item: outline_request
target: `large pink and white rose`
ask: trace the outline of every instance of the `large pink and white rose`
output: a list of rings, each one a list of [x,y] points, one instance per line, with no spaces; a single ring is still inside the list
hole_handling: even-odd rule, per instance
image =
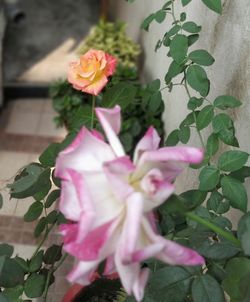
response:
[[[200,163],[203,157],[203,153],[200,149],[189,147],[169,147],[159,148],[160,139],[154,128],[150,127],[143,138],[138,143],[132,160],[126,155],[117,135],[121,127],[120,107],[116,106],[112,109],[97,108],[96,113],[106,135],[108,144],[100,133],[83,128],[70,146],[60,153],[56,163],[56,176],[62,178],[62,190],[60,202],[60,210],[71,223],[61,226],[64,243],[64,250],[78,259],[78,263],[68,277],[71,282],[75,282],[85,285],[89,284],[92,276],[100,262],[106,259],[105,274],[110,274],[116,271],[119,275],[122,283],[128,294],[133,294],[139,302],[142,298],[149,273],[147,268],[141,269],[140,262],[152,257],[159,259],[171,265],[199,265],[204,263],[204,259],[193,250],[166,239],[161,236],[157,231],[154,218],[153,210],[163,203],[174,191],[173,182],[186,164],[193,163]]]

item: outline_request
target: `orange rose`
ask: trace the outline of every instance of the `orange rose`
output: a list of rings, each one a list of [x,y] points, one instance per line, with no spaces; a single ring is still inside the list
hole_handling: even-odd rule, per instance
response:
[[[68,81],[72,84],[75,89],[80,90],[89,94],[98,95],[99,93],[108,82],[108,77],[114,73],[116,65],[116,59],[112,56],[104,52],[105,51],[91,49],[88,52],[81,56],[79,62],[71,62],[68,75]]]

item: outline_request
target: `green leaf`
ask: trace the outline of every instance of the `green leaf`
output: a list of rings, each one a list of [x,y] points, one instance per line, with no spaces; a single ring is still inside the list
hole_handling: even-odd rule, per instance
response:
[[[180,197],[184,199],[185,200],[184,204],[186,205],[189,210],[191,210],[196,207],[201,205],[205,200],[207,195],[207,192],[196,190],[190,190],[181,194]]]
[[[197,117],[196,124],[198,130],[201,130],[208,126],[212,120],[214,115],[214,109],[212,105],[207,105],[200,111]]]
[[[56,220],[58,216],[58,212],[55,210],[52,211],[48,214],[46,218],[46,222],[49,224],[53,224]]]
[[[222,113],[215,116],[214,117],[212,121],[212,125],[215,133],[219,133],[222,130],[229,129],[233,127],[233,121],[231,119],[227,114]]]
[[[228,151],[224,153],[219,157],[218,164],[218,168],[224,171],[229,172],[235,171],[243,167],[247,161],[249,156],[249,154],[245,152],[241,151],[233,150],[235,151]]]
[[[181,142],[185,144],[189,141],[190,137],[190,128],[187,126],[185,126],[181,128],[180,129],[178,133],[178,137]]]
[[[105,107],[111,108],[115,106],[115,105],[119,105],[122,109],[125,109],[129,104],[133,102],[137,91],[136,87],[134,85],[127,83],[118,83],[106,91],[104,94],[102,102],[102,106]]]
[[[25,282],[24,289],[24,291],[27,297],[32,298],[37,298],[41,296],[42,296],[43,293],[45,288],[46,280],[45,276],[34,273],[30,275]]]
[[[34,231],[34,235],[36,238],[39,237],[44,230],[46,226],[47,222],[46,218],[44,217],[42,217],[37,224]]]
[[[222,7],[221,0],[202,0],[203,3],[209,8],[219,14],[223,13],[222,12]]]
[[[47,249],[45,253],[43,258],[45,263],[48,264],[53,264],[61,259],[62,255],[61,251],[62,249],[62,247],[54,244],[55,245],[53,245]]]
[[[207,202],[207,207],[208,209],[213,211],[218,214],[223,214],[227,212],[230,208],[230,204],[228,200],[227,199],[224,203],[223,201],[223,197],[219,192],[215,191],[216,192],[212,192],[210,197]]]
[[[186,36],[179,34],[177,34],[172,40],[170,44],[170,53],[173,58],[178,64],[182,63],[185,59],[187,55],[188,45],[188,40]]]
[[[195,33],[193,34],[200,32],[201,30],[201,26],[198,26],[195,22],[189,21],[190,22],[186,22],[182,25],[182,29],[190,33]]]
[[[250,212],[249,212],[242,216],[238,224],[238,228],[237,231],[238,237],[241,241],[241,244],[244,251],[246,255],[250,256],[250,243],[249,239],[250,237]]]
[[[194,50],[196,51],[192,51],[188,56],[189,59],[195,63],[205,66],[209,66],[213,64],[215,60],[214,59],[206,50]]]
[[[176,24],[176,25],[173,26],[166,34],[165,38],[168,38],[174,35],[175,35],[180,31],[181,27],[181,26]],[[163,44],[166,46],[168,45]]]
[[[168,1],[163,5],[162,9],[166,10],[166,9],[170,8],[169,7],[172,3],[172,1]]]
[[[194,302],[222,302],[226,301],[224,296],[223,291],[216,279],[211,276],[207,274],[205,275],[199,276],[193,281],[192,286],[192,297]]]
[[[46,207],[44,208],[48,208],[51,207],[54,202],[60,197],[60,192],[62,191],[58,190],[54,190],[51,192],[50,193],[47,198],[44,205]]]
[[[187,106],[189,110],[194,110],[202,105],[204,99],[202,98],[191,97],[189,100],[188,104]]]
[[[214,189],[217,185],[219,183],[220,175],[220,171],[214,166],[206,166],[208,167],[204,167],[201,171],[199,177],[200,182],[199,189],[203,191],[210,191]]]
[[[40,201],[36,201],[30,206],[28,210],[24,216],[24,221],[29,222],[36,220],[42,213],[43,209],[43,205]]]
[[[13,288],[7,289],[4,290],[4,294],[7,298],[8,296],[8,301],[11,302],[21,302],[24,300],[19,300],[19,297],[22,295],[23,291],[23,286],[21,285],[19,285]],[[0,296],[0,301],[2,302],[1,298]]]
[[[198,112],[192,112],[188,114],[185,119],[181,122],[180,127],[181,128],[186,127],[184,126],[189,126],[193,124],[194,124],[195,120],[195,116],[197,115],[196,113]]]
[[[207,153],[210,157],[214,155],[218,151],[219,147],[219,140],[217,135],[213,133],[208,137],[208,138],[206,146],[206,151]]]
[[[6,243],[1,243],[0,246],[0,257],[2,256],[6,256],[11,257],[14,251],[14,247]]]
[[[8,185],[10,189],[11,197],[16,198],[25,198],[33,195],[34,191],[34,186],[44,169],[38,164],[32,163],[23,169],[21,173],[16,177],[14,182],[13,183]]]
[[[173,130],[168,136],[165,142],[165,146],[174,146],[178,144],[179,140],[179,130],[177,129],[175,130]]]
[[[191,34],[193,35],[189,35],[188,38],[188,45],[189,47],[195,43],[199,38],[199,34]]]
[[[159,10],[155,13],[154,18],[156,21],[156,22],[161,23],[165,20],[166,15],[166,11],[162,10]]]
[[[204,69],[198,65],[190,65],[192,66],[188,67],[186,76],[188,84],[195,90],[197,91],[204,97],[208,95],[210,86],[210,83],[207,77],[207,75]]]
[[[78,109],[68,120],[69,127],[70,131],[74,131],[78,132],[82,126],[91,127],[92,114],[92,110],[91,106],[87,105],[81,105]],[[68,137],[69,141],[71,138],[72,137]],[[96,121],[95,119],[94,121]]]
[[[169,67],[168,71],[165,77],[165,81],[167,85],[170,83],[172,79],[178,75],[183,71],[185,67],[178,64],[174,61],[173,60]]]
[[[155,18],[155,13],[152,13],[154,14],[150,14],[147,18],[145,18],[141,25],[141,29],[143,29],[147,31],[149,30],[149,27],[152,22]]]
[[[159,91],[155,93],[150,97],[149,104],[149,110],[152,112],[157,112],[157,111],[160,107],[163,101],[162,100],[162,95],[160,91]]]
[[[219,139],[226,144],[231,146],[238,147],[239,147],[239,143],[236,137],[235,136],[235,130],[233,126],[231,129],[225,129],[221,130],[218,134]]]
[[[43,262],[43,250],[41,250],[32,258],[31,259],[29,265],[29,272],[33,273],[34,272],[38,271],[41,267]]]
[[[240,288],[240,282],[243,277],[247,275],[250,271],[250,260],[246,258],[240,257],[238,258],[234,258],[230,260],[227,264],[225,269],[226,271],[226,278],[223,280],[222,285],[224,289],[230,297],[232,302],[234,300],[239,302],[242,301],[242,292]]]
[[[244,182],[246,177],[247,178],[250,177],[250,167],[246,166],[245,166],[240,169],[231,173],[230,176],[239,180],[242,182]]]
[[[53,167],[55,166],[55,162],[58,154],[60,150],[60,144],[58,143],[51,143],[48,148],[40,155],[39,160],[41,164],[45,167]]]
[[[160,90],[161,83],[160,79],[156,79],[152,81],[153,82],[148,83],[146,89],[152,93],[158,92],[159,88]]]
[[[3,206],[3,197],[1,193],[0,194],[0,210]]]
[[[239,181],[238,180],[228,176],[224,176],[221,180],[221,184],[222,190],[223,195],[229,200],[232,207],[239,209],[244,212],[246,212],[247,208],[247,193],[245,188],[243,184]]]
[[[33,196],[36,201],[39,201],[45,198],[46,194],[47,195],[51,188],[52,184],[50,179],[50,175],[51,171],[50,168],[48,168],[42,172],[34,186],[34,191]]]
[[[191,2],[193,0],[181,0],[182,4],[182,6],[185,6]]]
[[[1,257],[3,259],[4,256],[5,260],[4,261],[1,268],[1,263],[0,266],[0,285],[1,287],[10,288],[14,287],[20,284],[23,284],[24,278],[24,271],[17,261],[14,259],[6,258],[5,259],[6,255]]]
[[[183,22],[185,21],[187,16],[185,12],[182,12],[180,15],[180,21]]]
[[[217,97],[214,101],[214,106],[220,109],[224,110],[230,108],[235,108],[241,106],[242,103],[238,100],[231,96],[225,95],[224,95]]]

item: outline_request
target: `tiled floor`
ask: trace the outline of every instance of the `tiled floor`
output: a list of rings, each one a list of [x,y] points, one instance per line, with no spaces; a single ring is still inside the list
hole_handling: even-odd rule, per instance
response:
[[[22,218],[33,201],[32,197],[21,200],[10,199],[6,185],[11,181],[20,168],[31,162],[37,161],[40,154],[51,142],[59,142],[65,137],[66,133],[64,128],[57,129],[54,124],[53,119],[55,115],[49,99],[18,99],[10,102],[0,113],[0,191],[3,196],[4,202],[3,208],[0,211],[0,242],[7,242],[15,246],[15,253],[23,257],[30,257],[34,251],[37,240],[33,238],[34,223],[25,223]],[[56,283],[51,290],[52,294],[49,301],[52,302],[60,302],[64,293],[69,286],[65,279],[66,272],[70,267],[71,258],[57,273],[58,277]],[[55,231],[48,239],[44,246],[60,241],[59,237]]]

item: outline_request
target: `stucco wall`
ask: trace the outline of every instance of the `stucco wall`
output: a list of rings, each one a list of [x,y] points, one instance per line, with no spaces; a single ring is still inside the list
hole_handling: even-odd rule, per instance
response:
[[[187,13],[187,20],[191,20],[203,26],[199,41],[193,46],[195,49],[202,48],[207,50],[213,55],[216,60],[212,67],[207,68],[207,72],[211,82],[211,91],[209,97],[212,101],[215,96],[222,94],[230,94],[240,99],[243,103],[240,109],[231,112],[237,131],[237,135],[241,148],[250,152],[250,142],[249,138],[250,122],[250,105],[249,101],[250,97],[250,0],[225,0],[224,5],[223,13],[221,17],[203,5],[201,1],[193,1],[184,9]],[[143,50],[142,79],[147,80],[158,78],[162,79],[162,85],[164,85],[164,76],[168,68],[169,60],[166,54],[166,48],[162,48],[155,54],[154,48],[157,41],[166,32],[170,25],[170,18],[160,25],[154,22],[151,25],[148,33],[139,29],[142,20],[151,13],[157,11],[167,1],[137,0],[132,4],[128,4],[125,0],[110,0],[110,13],[114,17],[128,22],[128,34],[137,41],[141,43]],[[169,93],[165,90],[163,95],[166,105],[166,110],[163,117],[165,124],[166,132],[168,133],[177,127],[187,113],[186,109],[187,97],[184,91],[178,86],[173,92]],[[195,171],[192,174],[184,175],[177,181],[177,187],[179,191],[185,190],[195,185]],[[195,136],[189,144],[198,146],[201,144]],[[206,130],[202,133],[206,138]],[[176,10],[182,9],[181,4]]]

